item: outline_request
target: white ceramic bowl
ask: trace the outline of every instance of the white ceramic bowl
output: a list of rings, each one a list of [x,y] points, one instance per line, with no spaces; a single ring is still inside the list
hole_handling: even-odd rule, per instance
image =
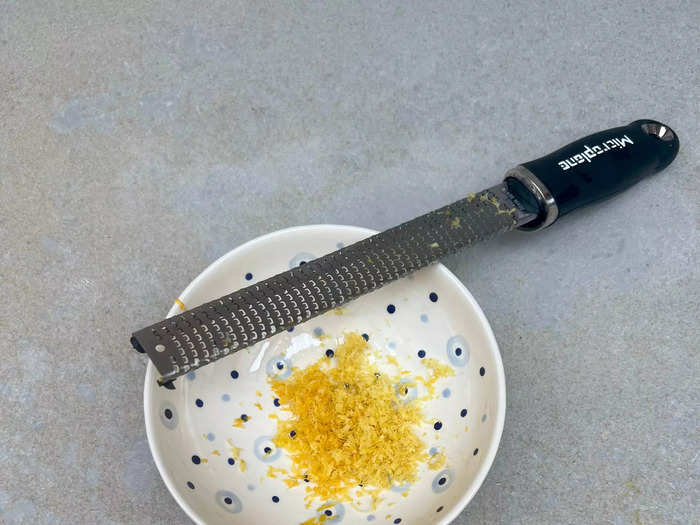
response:
[[[408,497],[401,496],[406,489],[388,491],[377,509],[358,508],[344,501],[334,506],[332,523],[401,523],[405,524],[450,523],[468,503],[482,483],[494,459],[501,436],[505,413],[505,381],[501,358],[492,330],[474,298],[456,277],[442,265],[435,265],[347,304],[341,316],[331,312],[176,380],[174,391],[156,386],[156,369],[149,362],[144,389],[145,422],[152,455],[164,481],[177,502],[194,521],[201,524],[277,524],[300,523],[316,515],[315,507],[305,508],[303,486],[289,489],[278,479],[266,478],[267,467],[289,465],[289,460],[281,450],[266,456],[257,450],[268,445],[276,423],[267,416],[279,411],[267,381],[270,366],[281,356],[301,367],[316,361],[343,331],[367,333],[372,347],[395,356],[402,368],[424,376],[423,353],[453,367],[455,375],[438,381],[437,398],[425,404],[425,416],[443,422],[439,432],[427,424],[421,431],[426,448],[446,453],[447,463],[439,472],[422,467],[419,481],[408,488]],[[201,273],[178,298],[184,305],[195,306],[373,234],[371,230],[346,226],[320,225],[287,229],[257,238],[226,254]],[[251,417],[243,428],[232,428],[233,421],[245,413]],[[227,441],[242,450],[234,461]],[[176,302],[167,316],[178,314],[182,307]],[[393,315],[386,311],[389,303],[397,307]],[[243,473],[240,459],[247,464]]]

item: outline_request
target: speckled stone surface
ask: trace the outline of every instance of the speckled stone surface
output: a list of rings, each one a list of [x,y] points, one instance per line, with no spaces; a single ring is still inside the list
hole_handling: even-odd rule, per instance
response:
[[[700,268],[698,258],[700,215],[700,3],[634,1],[577,3],[425,2],[300,3],[294,7],[257,2],[70,2],[65,5],[8,1],[0,5],[0,523],[188,523],[159,477],[147,446],[141,406],[145,359],[129,349],[129,332],[165,314],[175,296],[213,259],[250,238],[287,226],[314,223],[344,223],[383,229],[498,181],[505,170],[590,132],[647,117],[668,122],[681,136],[681,152],[671,168],[611,201],[583,210],[538,235],[513,233],[446,262],[481,302],[500,343],[507,377],[508,407],[501,449],[482,489],[455,523],[540,524],[699,524]]]

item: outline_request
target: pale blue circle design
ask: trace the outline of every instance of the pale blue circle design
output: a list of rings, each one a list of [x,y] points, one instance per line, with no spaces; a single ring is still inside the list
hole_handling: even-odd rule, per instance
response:
[[[320,506],[323,510],[317,512],[318,517],[324,516],[326,521],[333,524],[338,523],[342,521],[345,515],[345,510],[344,505],[340,503],[327,502]],[[332,514],[329,516],[324,512],[327,510],[331,510]]]
[[[186,376],[188,380],[193,381],[195,380],[196,376],[195,372],[194,371],[190,371]]]
[[[315,327],[313,331],[314,335],[321,337],[320,336],[324,333],[322,328],[320,327]]]
[[[421,314],[420,318],[421,322],[426,323],[427,323],[429,319],[427,315],[428,314]]]
[[[271,463],[277,460],[281,455],[282,449],[275,446],[272,436],[265,435],[257,438],[254,443],[254,454],[259,460],[265,463]],[[265,454],[264,449],[266,447],[272,448],[272,452],[269,454]]]
[[[396,343],[392,341],[393,342],[389,342],[387,346],[391,349],[396,349]]]
[[[411,485],[410,483],[403,484],[405,485],[392,486],[390,490],[394,492],[402,493],[407,491],[410,489]]]
[[[229,402],[230,400],[230,395],[228,394],[223,394],[221,398],[223,402]]]
[[[438,449],[435,447],[431,447],[429,451],[429,455],[432,456],[436,455],[438,453]]]
[[[468,364],[470,357],[470,352],[468,343],[464,337],[460,335],[456,335],[448,339],[446,346],[447,357],[453,366],[462,367],[466,366]]]
[[[396,397],[404,404],[408,403],[416,399],[418,391],[417,386],[415,386],[415,381],[411,378],[403,378],[394,386]],[[408,385],[409,383],[413,383],[413,385]]]
[[[243,508],[242,502],[233,492],[225,490],[221,490],[216,493],[215,498],[218,505],[229,513],[236,514],[241,512]],[[231,502],[230,504],[226,502],[226,498],[229,498]]]
[[[206,437],[207,439],[207,440],[211,442],[215,440],[215,436],[212,432],[208,433]]]
[[[452,484],[454,480],[454,474],[450,469],[445,469],[437,474],[434,479],[432,483],[432,490],[437,493],[441,493],[446,491]],[[443,478],[446,480],[440,485],[440,480]]]
[[[481,420],[483,422],[485,422],[487,418],[487,415],[485,414],[483,414]]]
[[[366,519],[368,520],[366,521],[370,521],[370,522],[375,520],[375,516],[371,514],[369,515],[368,515]]]
[[[247,488],[248,488],[249,491],[253,491],[255,490],[255,486],[252,484],[248,484]]]
[[[160,417],[161,421],[165,427],[172,430],[177,427],[178,421],[178,414],[174,405],[168,401],[164,401],[161,405],[159,412]],[[166,409],[170,411],[171,417],[169,420],[165,414]]]
[[[445,388],[442,392],[443,399],[444,398],[449,398],[451,394],[451,390],[449,388]]]
[[[290,360],[280,355],[272,357],[267,363],[266,368],[267,373],[275,379],[287,379],[292,373],[292,364]]]
[[[316,258],[314,255],[307,252],[301,252],[294,256],[289,262],[289,268],[291,269],[299,266],[302,262],[307,263],[315,259]]]
[[[336,246],[338,250],[342,249],[345,246],[343,242],[338,242]]]

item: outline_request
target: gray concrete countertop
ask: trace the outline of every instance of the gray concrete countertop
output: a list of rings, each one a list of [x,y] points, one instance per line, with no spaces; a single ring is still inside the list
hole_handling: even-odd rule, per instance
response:
[[[129,349],[129,332],[167,312],[173,298],[212,260],[246,240],[282,227],[314,223],[343,223],[383,229],[498,181],[505,170],[591,132],[648,117],[668,122],[680,135],[681,151],[671,168],[612,200],[580,211],[538,235],[514,233],[446,261],[484,308],[501,347],[507,377],[508,407],[501,449],[483,487],[455,523],[538,524],[700,524],[699,395],[700,351],[700,64],[700,3],[639,1],[547,3],[437,1],[268,3],[255,1],[150,3],[139,1],[95,2],[0,2],[0,523],[188,523],[161,480],[147,448],[142,409],[144,358]]]

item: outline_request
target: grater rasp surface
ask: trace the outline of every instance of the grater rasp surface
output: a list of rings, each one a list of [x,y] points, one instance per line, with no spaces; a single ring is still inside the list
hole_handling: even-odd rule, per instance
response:
[[[534,216],[522,211],[516,204],[504,185],[500,184],[409,221],[300,266],[167,319],[134,333],[131,340],[135,349],[147,353],[161,375],[160,384],[168,383],[177,377],[339,306],[351,300],[435,262],[440,258],[532,220]]]

